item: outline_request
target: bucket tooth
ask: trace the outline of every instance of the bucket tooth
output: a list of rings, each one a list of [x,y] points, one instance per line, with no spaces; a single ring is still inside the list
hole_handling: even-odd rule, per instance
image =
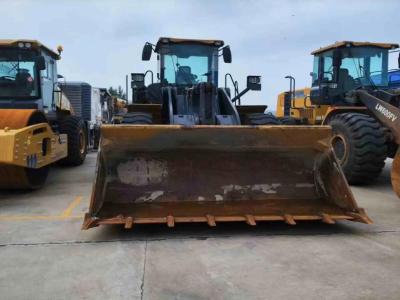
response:
[[[125,229],[131,229],[133,226],[133,218],[131,217],[127,217],[125,223]]]
[[[210,227],[215,227],[216,225],[215,217],[212,215],[207,214],[206,216],[207,222]]]
[[[324,213],[321,213],[322,221],[323,222],[327,224],[335,224],[335,220],[328,214]]]
[[[175,220],[173,216],[172,215],[168,215],[170,216],[167,216],[166,221],[167,219],[167,226],[171,228],[175,226]]]
[[[296,223],[292,215],[288,214],[284,214],[283,217],[286,223],[290,225],[296,225]]]
[[[355,219],[353,220],[363,223],[368,224],[372,224],[373,222],[368,216],[363,208],[359,208],[359,211],[357,212],[348,212],[347,214],[352,217]]]
[[[247,224],[252,226],[256,226],[256,221],[254,216],[249,214],[247,214],[246,216],[245,214],[246,222]]]

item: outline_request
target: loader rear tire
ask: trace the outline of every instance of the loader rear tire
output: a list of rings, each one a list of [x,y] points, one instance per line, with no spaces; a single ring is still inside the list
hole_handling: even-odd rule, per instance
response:
[[[281,125],[281,123],[277,117],[270,113],[265,114],[263,113],[252,113],[254,114],[250,114],[246,115],[245,122],[246,125]]]
[[[134,112],[132,113],[128,113],[124,115],[122,120],[121,123],[122,124],[153,124],[152,117],[152,115],[148,113],[138,112]]]
[[[75,116],[69,116],[64,119],[60,121],[59,127],[62,134],[67,134],[68,138],[68,156],[58,162],[62,165],[75,166],[81,165],[84,161],[86,157],[88,144],[87,139],[86,127],[83,119]]]
[[[384,166],[387,152],[386,138],[385,133],[381,125],[373,118],[365,114],[351,112],[335,115],[329,122],[333,130],[333,136],[331,141],[335,154],[341,165],[344,173],[349,183],[355,185],[366,184],[371,182],[379,176]]]

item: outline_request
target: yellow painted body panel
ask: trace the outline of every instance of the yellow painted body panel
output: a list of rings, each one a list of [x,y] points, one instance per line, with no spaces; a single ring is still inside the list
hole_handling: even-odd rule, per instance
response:
[[[328,105],[312,105],[310,98],[310,88],[305,88],[303,89],[299,89],[295,91],[296,98],[291,102],[290,117],[298,120],[302,120],[308,125],[318,125],[323,124],[324,119],[329,113],[332,109],[332,107]],[[280,118],[284,117],[284,102],[285,92],[278,95],[276,116]]]
[[[7,129],[9,128],[0,129],[0,164],[12,165],[17,166],[37,169],[43,167],[59,160],[67,156],[67,134],[55,134],[47,123],[41,123],[30,126],[24,127],[20,129]]]

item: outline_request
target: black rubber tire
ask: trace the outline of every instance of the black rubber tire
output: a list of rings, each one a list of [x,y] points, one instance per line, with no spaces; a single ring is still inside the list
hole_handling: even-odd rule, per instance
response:
[[[291,117],[286,116],[284,117],[283,117],[279,119],[281,123],[281,124],[286,125],[297,125],[296,119],[295,119]]]
[[[58,162],[62,165],[75,166],[81,165],[84,161],[86,157],[88,145],[86,128],[85,123],[82,118],[75,116],[69,116],[64,119],[60,121],[59,126],[60,133],[67,134],[68,138],[68,156]]]
[[[124,115],[122,120],[121,123],[122,124],[153,124],[152,117],[152,115],[148,113],[140,112],[131,112],[133,113],[128,113]]]
[[[281,123],[277,117],[270,113],[264,114],[266,113],[255,113],[251,114],[247,114],[245,118],[245,125],[281,125]]]
[[[365,114],[350,112],[334,116],[329,122],[333,130],[333,136],[331,141],[336,155],[342,167],[344,173],[349,183],[355,185],[367,184],[371,182],[379,176],[384,166],[387,152],[386,138],[383,127],[373,118]],[[343,144],[343,152],[341,149],[341,144]]]

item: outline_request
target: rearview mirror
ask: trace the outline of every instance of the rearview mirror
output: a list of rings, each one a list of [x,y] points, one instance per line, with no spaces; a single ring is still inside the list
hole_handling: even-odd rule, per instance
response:
[[[46,66],[45,60],[44,56],[40,56],[36,57],[36,66],[37,70],[42,71],[40,70],[45,70]]]
[[[254,90],[258,91],[261,90],[261,76],[247,76],[247,88],[250,90]]]
[[[222,52],[223,58],[225,63],[231,63],[232,61],[232,56],[231,51],[229,46],[225,46],[222,50]]]
[[[150,60],[153,49],[152,48],[152,44],[148,43],[146,43],[143,48],[142,55],[142,60],[144,61],[148,61]]]

